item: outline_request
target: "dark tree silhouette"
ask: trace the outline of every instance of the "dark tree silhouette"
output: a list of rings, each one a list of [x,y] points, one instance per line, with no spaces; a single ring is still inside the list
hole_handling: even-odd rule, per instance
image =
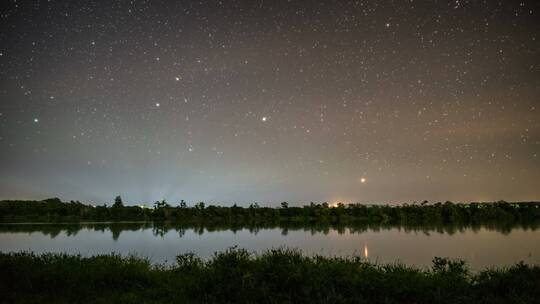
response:
[[[124,207],[122,199],[120,195],[116,196],[116,197],[114,201],[113,207],[115,208],[119,208]]]

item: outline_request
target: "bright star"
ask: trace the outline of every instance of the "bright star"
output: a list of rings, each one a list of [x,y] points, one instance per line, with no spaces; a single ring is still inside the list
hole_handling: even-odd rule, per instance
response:
[[[39,119],[37,118],[35,118],[33,119],[34,123],[38,123],[39,121]]]
[[[265,116],[263,116],[261,120],[264,122],[266,122],[268,118]]]
[[[160,103],[155,103],[156,108],[157,107],[160,107]]]
[[[361,184],[362,183],[366,183],[367,179],[363,177],[360,179]]]

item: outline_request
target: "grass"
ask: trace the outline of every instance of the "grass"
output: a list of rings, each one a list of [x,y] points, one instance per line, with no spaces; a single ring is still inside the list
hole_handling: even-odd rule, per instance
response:
[[[490,269],[471,274],[463,261],[435,258],[431,269],[421,269],[397,264],[375,265],[358,258],[307,256],[296,250],[281,249],[271,250],[259,255],[253,255],[242,249],[231,249],[217,253],[206,261],[192,254],[179,255],[174,266],[155,265],[142,258],[113,255],[104,255],[89,257],[62,254],[0,253],[0,291],[2,303],[537,303],[540,298],[540,266],[531,266],[520,263],[508,268]]]

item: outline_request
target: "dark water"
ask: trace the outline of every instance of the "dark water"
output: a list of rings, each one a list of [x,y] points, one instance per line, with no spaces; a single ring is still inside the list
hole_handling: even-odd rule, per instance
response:
[[[160,224],[144,223],[88,223],[84,224],[0,224],[0,250],[4,252],[19,251],[79,253],[85,255],[101,254],[114,252],[126,255],[131,254],[148,258],[157,263],[171,262],[178,253],[193,252],[202,257],[210,257],[215,251],[222,251],[235,245],[253,252],[260,252],[270,248],[285,247],[301,249],[305,254],[332,256],[361,256],[375,262],[399,262],[423,267],[431,265],[431,260],[435,256],[465,259],[473,270],[482,269],[486,267],[510,265],[522,261],[533,264],[540,264],[540,230],[520,227],[503,229],[497,229],[482,227],[430,227],[426,228],[380,227],[280,227],[258,228],[204,227],[173,227]]]

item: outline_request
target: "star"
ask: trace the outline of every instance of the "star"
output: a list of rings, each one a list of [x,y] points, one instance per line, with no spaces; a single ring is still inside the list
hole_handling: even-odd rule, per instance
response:
[[[149,199],[168,188],[176,198],[184,194],[173,185],[184,181],[190,200],[217,198],[222,202],[266,199],[271,207],[280,199],[326,201],[339,191],[345,200],[384,203],[391,198],[404,202],[422,194],[433,200],[459,199],[466,201],[481,194],[488,183],[496,190],[485,199],[540,199],[540,191],[534,181],[539,179],[540,146],[537,93],[532,91],[540,74],[535,61],[539,42],[536,10],[525,1],[488,1],[482,5],[471,5],[463,0],[450,0],[450,4],[424,3],[420,12],[410,4],[380,6],[341,1],[338,15],[330,4],[316,9],[298,10],[265,0],[261,18],[242,18],[242,11],[254,13],[251,1],[236,1],[233,9],[226,5],[200,6],[198,1],[186,1],[185,6],[163,5],[150,1],[140,7],[129,5],[97,18],[85,18],[85,6],[65,6],[52,0],[43,5],[42,18],[32,18],[34,28],[42,29],[21,43],[16,39],[4,39],[0,49],[0,74],[9,81],[0,82],[0,150],[12,143],[11,151],[2,154],[3,163],[13,163],[20,167],[0,165],[0,180],[14,178],[10,168],[26,174],[45,174],[29,180],[15,180],[3,196],[34,195],[38,198],[49,194],[84,199],[109,199],[104,195],[123,189],[120,171],[107,176],[100,169],[81,173],[74,164],[100,166],[99,158],[107,156],[120,167],[138,166],[142,156],[153,162],[133,176],[131,200]],[[55,152],[20,163],[18,155],[30,147],[40,151],[59,142],[67,158],[59,167],[87,189],[82,194],[54,180],[38,183],[55,164]],[[8,17],[13,37],[26,36],[26,28],[18,26],[35,13],[33,5],[20,6]],[[195,175],[200,169],[220,182],[207,190],[206,181],[175,176],[176,170]],[[240,185],[254,185],[253,193],[222,191]],[[101,13],[108,9],[106,1],[95,1],[91,8]],[[122,35],[103,35],[104,27],[122,29]],[[512,176],[521,183],[518,190],[505,181]],[[143,185],[149,196],[139,196],[136,187]],[[455,14],[455,7],[468,10],[466,14]],[[107,189],[102,188],[102,179],[111,179]],[[463,184],[465,190],[444,185]],[[158,176],[147,184],[146,175]],[[443,191],[424,191],[431,186]],[[34,163],[44,170],[32,171]],[[208,21],[212,14],[223,16]]]

